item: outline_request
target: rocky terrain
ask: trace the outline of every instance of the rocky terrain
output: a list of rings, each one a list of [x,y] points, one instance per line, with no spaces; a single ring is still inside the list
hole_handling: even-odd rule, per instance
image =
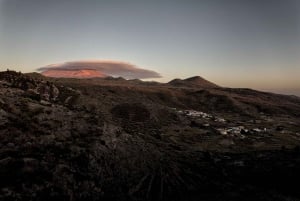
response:
[[[297,184],[300,180],[300,97],[289,96],[256,91],[249,89],[238,89],[224,88],[199,77],[195,77],[183,80],[176,79],[168,83],[145,82],[138,80],[126,80],[122,78],[69,79],[44,77],[37,73],[25,74],[10,71],[0,72],[0,200],[26,200],[30,201],[63,200],[77,201],[90,200],[208,200],[228,201],[237,200],[272,200],[295,201],[300,200],[300,195]]]

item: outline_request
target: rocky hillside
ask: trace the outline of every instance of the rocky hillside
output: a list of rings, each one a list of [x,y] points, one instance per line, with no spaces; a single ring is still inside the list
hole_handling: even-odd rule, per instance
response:
[[[180,87],[157,83],[148,83],[137,80],[128,81],[120,78],[92,79],[62,79],[46,78],[37,74],[26,75],[12,71],[0,72],[0,200],[68,200],[72,201],[95,200],[246,200],[300,200],[300,194],[295,184],[300,178],[300,127],[300,98],[260,92],[248,89],[202,88],[198,86]]]

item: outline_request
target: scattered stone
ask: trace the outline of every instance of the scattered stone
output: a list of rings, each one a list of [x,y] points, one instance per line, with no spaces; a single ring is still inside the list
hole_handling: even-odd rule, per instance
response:
[[[276,129],[276,131],[283,131],[284,129],[284,127],[282,126],[277,126]]]
[[[14,160],[12,157],[7,157],[5,158],[0,160],[0,167],[2,167],[6,166]]]
[[[44,100],[41,100],[40,103],[45,106],[51,106],[53,104],[49,102]]]
[[[219,144],[225,146],[231,146],[235,144],[233,140],[227,139],[221,139],[223,140],[219,141]]]
[[[7,147],[12,148],[16,147],[15,146],[15,144],[10,142],[11,143],[7,143]]]
[[[30,142],[26,142],[25,145],[25,147],[31,147],[32,145],[32,143]]]
[[[242,167],[245,166],[244,161],[240,161],[242,160],[238,161],[234,161],[233,165],[234,163],[234,166]]]
[[[218,122],[225,123],[227,121],[225,119],[221,118],[216,118],[215,121]]]
[[[23,158],[24,165],[22,170],[23,170],[24,173],[33,173],[38,169],[39,165],[39,161],[37,159],[31,158]]]
[[[217,129],[220,133],[222,135],[227,135],[228,133],[226,129]]]
[[[0,98],[0,106],[4,105],[5,104],[4,100]]]
[[[262,130],[258,128],[254,128],[254,129],[251,130],[258,133],[262,132]]]

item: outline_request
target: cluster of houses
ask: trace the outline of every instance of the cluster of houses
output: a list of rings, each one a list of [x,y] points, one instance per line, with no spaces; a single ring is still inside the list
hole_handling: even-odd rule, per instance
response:
[[[181,114],[191,117],[199,118],[199,117],[204,119],[213,120],[217,122],[226,122],[226,120],[222,118],[216,117],[212,115],[201,111],[191,110],[178,110],[178,113]]]
[[[246,126],[233,126],[235,127],[221,128],[216,129],[221,135],[232,136],[237,136],[241,138],[245,138],[245,135],[250,134],[256,133],[260,133],[267,132],[267,130],[266,128],[260,129],[261,128],[256,128],[248,129],[244,127]],[[189,117],[196,118],[200,118],[210,120],[217,122],[225,123],[226,121],[225,119],[218,117],[216,117],[212,115],[201,111],[191,110],[177,110],[178,113]],[[203,125],[207,127],[211,125],[208,124],[205,124]]]
[[[242,138],[246,137],[243,135],[247,134],[256,133],[267,132],[267,130],[266,128],[262,129],[256,128],[250,129],[250,130],[245,128],[244,126],[235,126],[237,127],[221,128],[217,129],[221,135],[228,135],[235,136],[237,135],[241,137]]]

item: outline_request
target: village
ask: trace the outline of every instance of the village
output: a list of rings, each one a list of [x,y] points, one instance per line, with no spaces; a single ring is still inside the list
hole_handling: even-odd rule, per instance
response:
[[[234,125],[228,123],[228,122],[229,121],[222,117],[216,116],[213,115],[205,112],[193,110],[178,110],[174,109],[177,113],[178,114],[186,117],[192,120],[192,122],[196,122],[193,120],[205,120],[201,122],[205,122],[200,126],[208,128],[209,127],[215,129],[221,136],[235,137],[243,139],[252,134],[265,134],[275,129],[272,129],[264,127],[255,127],[257,123],[261,123],[261,120],[254,120],[249,122],[253,122],[250,127],[248,122],[247,121],[247,126],[242,124],[244,122],[239,122]],[[283,132],[283,127],[276,127],[275,130]]]

